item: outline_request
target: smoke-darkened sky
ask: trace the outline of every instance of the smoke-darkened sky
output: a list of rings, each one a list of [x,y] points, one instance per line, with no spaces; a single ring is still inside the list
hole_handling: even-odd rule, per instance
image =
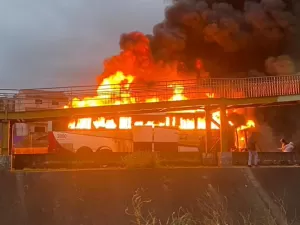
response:
[[[121,33],[137,30],[148,33],[152,32],[153,25],[162,21],[165,5],[163,0],[127,0],[122,3],[118,0],[105,1],[93,0],[12,0],[8,1],[2,0],[0,16],[0,88],[27,88],[61,86],[95,84],[96,75],[101,72],[103,59],[115,53],[120,49],[118,44]]]

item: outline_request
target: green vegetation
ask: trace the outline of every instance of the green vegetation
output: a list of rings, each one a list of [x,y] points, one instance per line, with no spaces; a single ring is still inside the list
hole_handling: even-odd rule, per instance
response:
[[[250,213],[246,215],[240,214],[239,218],[235,218],[228,212],[227,205],[227,198],[219,199],[215,199],[215,195],[208,190],[202,197],[197,200],[198,210],[200,210],[200,218],[194,217],[192,213],[182,208],[175,212],[164,222],[153,213],[155,212],[144,210],[151,201],[150,199],[145,199],[142,197],[143,189],[138,189],[135,193],[132,198],[132,207],[126,209],[126,214],[132,217],[132,224],[141,225],[232,225],[236,224],[243,225],[256,225],[260,224],[265,225],[277,225],[276,219],[272,216],[270,210],[261,213],[265,215],[260,219],[258,215],[254,215]],[[282,213],[285,214],[286,212],[282,206]],[[287,224],[293,224],[292,222]]]

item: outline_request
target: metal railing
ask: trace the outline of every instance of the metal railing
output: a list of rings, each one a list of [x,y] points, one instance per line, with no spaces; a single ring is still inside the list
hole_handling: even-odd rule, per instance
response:
[[[222,78],[179,80],[160,82],[153,84],[145,84],[131,83],[129,89],[126,84],[120,85],[108,85],[99,87],[94,85],[92,86],[79,86],[67,87],[45,88],[20,90],[12,89],[4,89],[0,90],[0,111],[5,111],[8,107],[10,111],[27,111],[49,109],[60,109],[67,105],[69,107],[82,107],[139,103],[161,101],[175,101],[189,99],[224,98],[230,99],[253,98],[294,95],[300,94],[300,75],[290,75],[288,76],[273,76],[246,78],[238,78],[234,79]],[[14,105],[9,107],[9,104]]]

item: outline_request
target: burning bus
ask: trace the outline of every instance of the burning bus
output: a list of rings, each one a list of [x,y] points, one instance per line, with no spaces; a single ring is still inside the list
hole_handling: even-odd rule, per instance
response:
[[[74,153],[91,152],[122,152],[145,151],[193,152],[198,151],[204,151],[205,147],[206,124],[203,110],[197,110],[197,112],[176,112],[165,114],[158,114],[138,115],[130,117],[117,117],[117,116],[93,118],[79,118],[68,122],[67,127],[55,128],[58,131],[49,132],[49,152],[58,152],[61,150],[67,150]],[[244,130],[254,125],[253,121],[248,120],[246,124],[235,128],[229,120],[229,130],[231,134],[229,142],[240,149],[244,148],[245,144],[245,135]],[[219,130],[219,112],[212,113],[211,132],[211,151],[218,152]]]

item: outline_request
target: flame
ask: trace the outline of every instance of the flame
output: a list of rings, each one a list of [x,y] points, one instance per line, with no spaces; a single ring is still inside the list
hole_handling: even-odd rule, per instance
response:
[[[159,98],[149,98],[151,99],[146,99],[146,101],[144,102],[149,103],[159,102]]]
[[[250,128],[254,128],[255,126],[255,122],[252,120],[248,120],[246,124],[247,125],[243,125],[237,128],[237,131],[240,131],[245,130]]]
[[[206,96],[209,98],[214,98],[215,96],[215,94],[213,93],[206,93]]]
[[[206,125],[205,118],[198,117],[194,119],[194,118],[187,119],[180,117],[178,122],[175,117],[165,117],[165,121],[161,121],[156,123],[153,121],[135,121],[132,125],[132,117],[119,117],[119,126],[114,119],[107,119],[104,117],[100,117],[92,121],[92,118],[81,118],[76,121],[69,122],[68,129],[92,129],[92,125],[97,129],[101,128],[112,129],[130,129],[134,126],[151,126],[153,127],[158,126],[163,127],[161,126],[172,127],[177,127],[177,123],[179,129],[185,130],[202,129],[206,129]],[[220,112],[215,112],[211,115],[215,122],[211,122],[211,129],[219,129],[220,121]],[[255,127],[254,121],[248,120],[246,125],[237,128],[237,131],[242,131],[251,127]],[[234,125],[230,120],[228,125],[232,126]],[[195,124],[195,120],[197,121]]]
[[[68,128],[71,129],[91,129],[92,119],[93,118],[81,118],[76,121],[73,121],[68,124]]]
[[[142,121],[136,121],[134,124],[134,126],[150,126],[154,127],[156,124],[155,125],[154,121],[148,121],[145,123]]]
[[[252,120],[248,120],[246,124],[247,125],[243,125],[239,127],[238,127],[236,131],[237,131],[236,146],[241,149],[245,149],[246,147],[246,132],[243,132],[250,128],[254,128],[255,126],[255,122]]]
[[[93,107],[97,106],[110,105],[116,105],[125,104],[136,103],[135,99],[129,95],[130,86],[134,80],[134,77],[131,75],[125,75],[120,71],[104,79],[97,89],[97,96],[93,97],[86,97],[81,100],[78,98],[74,98],[72,101],[71,106],[74,108]],[[112,103],[112,99],[120,99],[113,102]],[[68,109],[68,106],[63,107]]]
[[[116,129],[117,127],[117,125],[113,119],[106,119],[103,117],[102,117],[98,118],[99,119],[93,121],[93,124],[96,129],[101,128],[112,129]]]
[[[176,84],[174,85],[169,85],[169,87],[174,88],[173,92],[173,96],[168,100],[170,101],[176,101],[187,100],[187,98],[183,95],[184,89],[185,88],[181,85]]]
[[[91,107],[109,105],[134,104],[134,103],[141,102],[152,103],[160,101],[160,96],[136,100],[135,97],[131,96],[130,88],[134,80],[134,76],[129,74],[126,75],[122,72],[119,71],[102,80],[101,84],[98,86],[96,96],[92,97],[85,97],[82,99],[74,98],[69,106],[65,106],[64,108],[74,107],[73,108]],[[198,117],[186,119],[182,117],[178,118],[169,116],[165,117],[165,121],[161,121],[157,122],[153,121],[133,121],[131,117],[121,117],[116,121],[113,119],[108,119],[104,117],[100,117],[94,120],[91,118],[81,118],[76,121],[73,121],[68,124],[68,129],[92,129],[93,126],[97,129],[101,128],[108,129],[132,129],[132,126],[140,126],[177,127],[183,130],[206,129],[206,125],[205,118]],[[173,90],[169,97],[163,96],[164,99],[168,99],[168,101],[179,101],[188,99],[184,94],[184,86],[175,82],[167,87]],[[253,120],[248,120],[246,124],[237,128],[238,139],[236,145],[239,146],[245,146],[246,139],[243,131],[256,125]],[[219,129],[220,123],[220,112],[218,111],[212,113],[213,122],[211,124],[211,129]],[[209,91],[205,94],[207,98],[214,98],[216,94]],[[195,109],[190,111],[192,114],[202,110]],[[230,127],[235,125],[229,120]]]
[[[71,103],[71,107],[74,108],[92,107],[108,105],[135,104],[137,101],[135,98],[131,96],[130,91],[130,86],[134,80],[134,76],[130,75],[126,75],[122,72],[119,71],[114,74],[104,79],[97,89],[97,96],[91,97],[85,97],[82,99],[77,98],[73,98]],[[167,86],[173,89],[173,95],[167,100],[174,101],[187,100],[187,97],[184,96],[184,89],[183,85],[178,84],[174,83],[174,84]],[[145,98],[143,102],[149,103],[154,102],[158,102],[161,100],[157,97],[150,98]],[[69,108],[70,106],[64,106],[64,108]],[[143,101],[139,99],[139,102]]]

